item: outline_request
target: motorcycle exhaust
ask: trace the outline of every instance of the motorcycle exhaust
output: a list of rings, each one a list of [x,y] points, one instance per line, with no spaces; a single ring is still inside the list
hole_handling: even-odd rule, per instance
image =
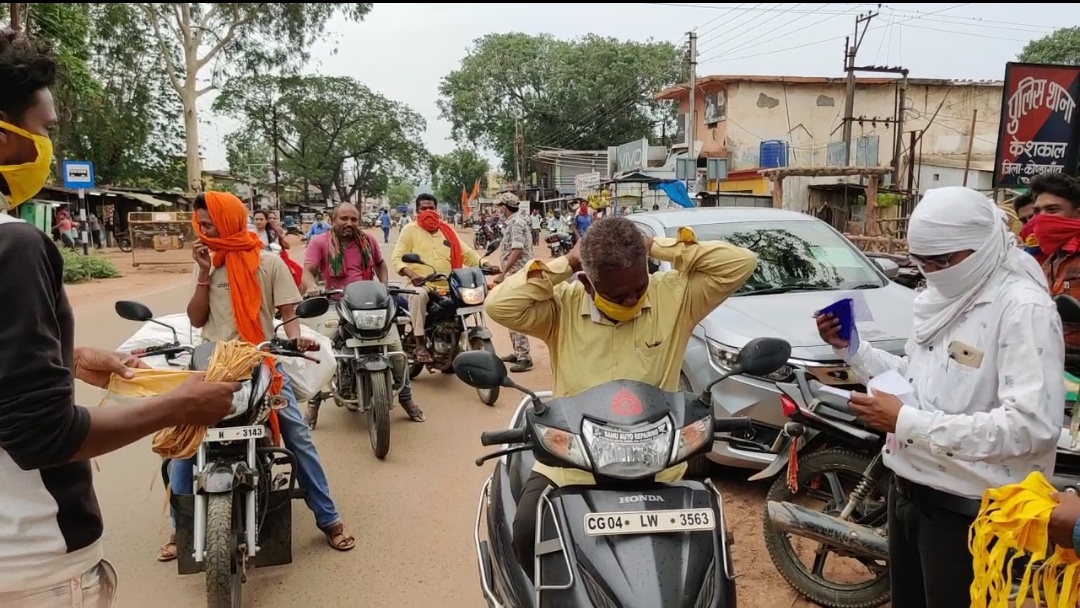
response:
[[[786,502],[780,503],[770,501],[767,506],[769,519],[778,531],[813,540],[828,545],[845,549],[855,554],[866,555],[876,559],[888,560],[888,539],[868,527],[856,524],[797,505]]]

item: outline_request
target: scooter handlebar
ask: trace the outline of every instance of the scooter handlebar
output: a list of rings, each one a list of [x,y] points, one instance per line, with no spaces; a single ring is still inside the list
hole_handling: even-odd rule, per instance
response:
[[[488,446],[522,443],[525,441],[525,430],[519,428],[496,431],[481,432],[481,445]]]
[[[753,422],[749,417],[733,417],[731,418],[719,418],[714,420],[713,427],[714,433],[732,433],[752,430]]]

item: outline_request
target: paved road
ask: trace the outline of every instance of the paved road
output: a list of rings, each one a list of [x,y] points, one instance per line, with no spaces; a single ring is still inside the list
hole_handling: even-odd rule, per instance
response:
[[[294,564],[256,571],[245,587],[245,605],[265,608],[303,606],[335,606],[471,608],[481,606],[472,542],[472,526],[479,487],[488,469],[475,468],[472,461],[484,452],[477,439],[480,431],[504,426],[518,400],[506,391],[494,409],[479,402],[474,391],[450,375],[424,373],[414,383],[416,398],[428,415],[425,424],[410,423],[399,409],[394,409],[390,455],[380,463],[372,454],[362,417],[327,404],[314,434],[341,514],[357,538],[357,548],[342,554],[329,548],[302,502],[294,502]],[[96,486],[106,521],[106,550],[121,574],[121,608],[190,608],[203,602],[202,576],[178,577],[175,565],[155,562],[156,553],[166,534],[165,496],[160,484],[159,463],[146,440],[99,459]],[[136,324],[116,318],[110,302],[96,301],[77,307],[77,344],[114,348],[136,329]],[[159,314],[181,312],[189,292],[186,281],[178,276],[178,286],[136,297]],[[80,384],[76,392],[81,404],[97,404],[101,392]],[[546,371],[527,374],[528,383],[543,388],[550,382]],[[496,344],[502,353],[510,346],[504,331],[496,330]],[[117,300],[134,294],[116,294]]]

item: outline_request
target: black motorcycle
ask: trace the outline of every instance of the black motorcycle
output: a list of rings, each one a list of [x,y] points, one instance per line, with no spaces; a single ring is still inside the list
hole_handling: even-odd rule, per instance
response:
[[[480,350],[495,353],[490,330],[486,327],[483,306],[488,292],[486,275],[487,269],[468,267],[452,270],[449,276],[434,272],[423,278],[423,285],[446,280],[450,288],[444,293],[430,289],[425,331],[428,350],[434,361],[428,364],[417,362],[415,356],[416,340],[411,323],[402,327],[402,344],[408,358],[410,378],[416,378],[425,367],[433,373],[437,371],[448,373],[453,371],[454,359],[459,353]],[[501,390],[497,387],[477,389],[480,400],[486,405],[493,406],[496,402]],[[402,258],[403,262],[428,266],[417,254],[407,253]],[[485,256],[494,251],[501,242],[497,240],[488,244]],[[408,302],[403,294],[398,301],[400,308],[407,309]]]
[[[248,568],[290,564],[292,560],[291,499],[304,497],[296,484],[295,457],[289,450],[272,446],[268,426],[269,413],[286,405],[283,397],[268,395],[274,370],[262,362],[234,396],[232,413],[208,430],[196,453],[193,474],[195,495],[170,495],[170,503],[176,511],[176,536],[178,573],[182,575],[205,572],[207,608],[239,608]],[[206,371],[215,347],[212,341],[193,347],[180,345],[174,329],[173,343],[133,351],[138,357],[163,356],[170,361],[190,353],[190,370]],[[117,314],[127,320],[158,323],[149,308],[137,302],[121,301],[115,304]],[[257,346],[270,355],[304,357],[293,341],[276,338]],[[325,298],[304,301],[296,309],[297,318],[312,318],[324,314],[330,305]]]
[[[571,236],[557,233],[552,233],[547,236],[545,240],[549,247],[552,258],[560,257],[569,253],[573,246],[573,241]]]
[[[120,250],[125,253],[129,253],[133,250],[131,236],[125,232],[116,231],[113,234],[114,241]]]
[[[790,585],[809,600],[827,608],[861,608],[884,605],[890,598],[888,569],[887,516],[887,494],[891,476],[880,457],[886,435],[862,423],[853,413],[844,397],[828,392],[804,370],[796,370],[793,383],[777,383],[785,415],[790,419],[783,432],[789,448],[794,443],[797,453],[796,464],[789,462],[791,450],[783,450],[773,466],[796,467],[795,491],[790,488],[786,475],[779,475],[768,492],[763,525],[764,538],[771,560]],[[855,583],[829,581],[824,576],[824,565],[830,555],[858,560],[872,576],[871,580]],[[812,565],[806,565],[793,547],[790,535],[818,542]],[[811,496],[822,506],[817,510],[794,503],[795,498]],[[817,534],[804,534],[800,528],[809,521]]]
[[[503,363],[492,353],[476,352],[459,354],[454,365],[459,379],[479,389],[512,387],[528,395],[515,414],[509,429],[481,434],[483,446],[504,445],[504,449],[476,460],[478,466],[493,458],[500,459],[481,491],[475,525],[475,541],[482,591],[489,608],[511,606],[519,608],[619,606],[623,608],[730,608],[737,605],[730,541],[720,491],[709,481],[656,482],[651,479],[659,472],[710,451],[716,434],[748,430],[750,419],[714,419],[709,388],[700,395],[682,392],[670,393],[644,383],[622,380],[605,383],[571,398],[559,398],[548,401],[511,381]],[[587,471],[595,476],[596,485],[548,488],[538,501],[535,559],[526,572],[512,550],[512,526],[523,486],[535,462]],[[740,352],[737,364],[724,377],[740,374],[766,375],[782,367],[790,355],[790,345],[783,340],[761,338],[750,341]]]
[[[397,286],[388,286],[378,281],[357,281],[346,286],[344,290],[325,291],[320,295],[337,297],[334,318],[325,322],[333,344],[337,368],[328,394],[339,407],[366,414],[370,441],[376,458],[383,459],[388,454],[390,443],[390,412],[396,402],[394,397],[403,385],[394,381],[392,370],[394,358],[401,358],[402,365],[407,363],[406,352],[389,350],[392,343],[391,330],[398,325],[406,325],[408,318],[398,306],[394,297],[408,292]],[[317,426],[318,409],[327,394],[320,393],[308,401],[312,409],[308,424],[313,429]]]

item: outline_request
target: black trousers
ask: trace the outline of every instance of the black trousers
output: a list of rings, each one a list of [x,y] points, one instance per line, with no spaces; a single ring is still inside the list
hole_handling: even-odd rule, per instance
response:
[[[974,579],[973,559],[968,549],[968,531],[975,517],[937,506],[933,499],[909,490],[908,485],[901,482],[902,490],[894,482],[890,490],[888,504],[888,529],[892,607],[897,608],[960,608],[970,605],[970,587]]]
[[[554,485],[549,478],[533,471],[524,484],[518,503],[513,525],[513,535],[512,544],[516,557],[528,576],[532,578],[535,552],[536,514],[540,497],[547,488]]]

